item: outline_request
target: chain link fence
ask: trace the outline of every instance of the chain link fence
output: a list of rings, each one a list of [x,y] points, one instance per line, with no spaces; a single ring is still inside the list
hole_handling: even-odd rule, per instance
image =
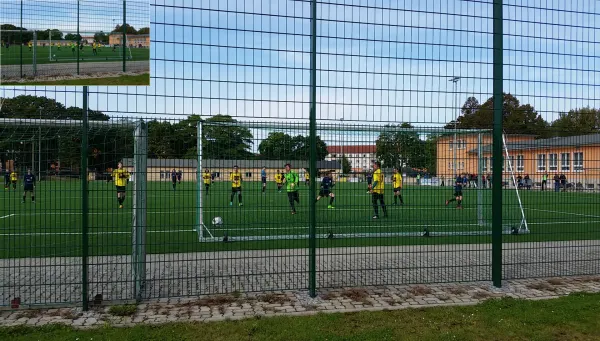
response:
[[[500,287],[504,279],[597,274],[600,190],[600,119],[595,72],[597,17],[591,1],[540,6],[512,1],[426,1],[405,3],[336,1],[226,1],[210,2],[152,1],[152,87],[2,88],[0,159],[6,183],[0,213],[0,307],[81,305],[86,309],[97,300],[115,302],[260,291],[305,290],[315,296],[323,288],[475,281],[489,281]],[[34,191],[28,189],[30,173],[36,177]]]

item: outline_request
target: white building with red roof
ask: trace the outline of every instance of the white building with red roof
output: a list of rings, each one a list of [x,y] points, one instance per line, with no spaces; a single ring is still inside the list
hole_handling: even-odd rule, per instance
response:
[[[341,160],[343,154],[347,157],[354,172],[362,172],[370,169],[372,163],[376,158],[376,145],[331,145],[327,147],[328,153],[325,160]]]

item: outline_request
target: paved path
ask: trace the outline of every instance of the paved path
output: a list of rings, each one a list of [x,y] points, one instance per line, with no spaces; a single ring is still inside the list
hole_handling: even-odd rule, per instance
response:
[[[41,64],[37,65],[37,71],[39,78],[73,76],[77,75],[77,63],[51,63],[47,64]],[[122,62],[110,61],[112,62],[90,62],[80,63],[80,75],[99,74],[115,74],[122,73]],[[20,65],[5,65],[0,68],[0,78],[4,81],[13,81],[19,79]],[[145,71],[149,72],[150,68],[150,61],[127,61],[127,72],[141,72]],[[27,66],[23,65],[23,72],[26,77],[33,77],[33,68],[31,65]]]
[[[238,292],[261,292],[275,290],[304,290],[308,288],[308,254],[306,249],[270,250],[165,254],[147,255],[147,286],[142,295],[144,299],[192,296]],[[491,246],[487,244],[355,247],[319,249],[317,257],[317,284],[319,288],[331,288],[424,283],[491,281]],[[22,304],[65,304],[81,301],[81,259],[72,257],[0,259],[0,306],[6,306],[13,297],[20,297]],[[504,278],[511,279],[600,274],[600,241],[572,241],[567,242],[514,243],[504,245]],[[100,294],[109,301],[130,300],[134,298],[131,260],[130,256],[89,257],[89,297]]]
[[[407,286],[381,286],[364,289],[345,289],[321,290],[315,298],[309,297],[305,291],[288,291],[259,294],[222,295],[199,298],[185,298],[152,300],[128,309],[130,316],[113,316],[109,306],[100,301],[85,312],[78,308],[66,308],[42,310],[24,310],[0,311],[0,327],[21,325],[36,326],[59,323],[79,328],[100,328],[110,325],[117,327],[126,327],[138,324],[158,324],[174,322],[223,321],[265,316],[289,315],[287,316],[310,315],[318,313],[343,313],[370,310],[390,310],[439,306],[473,305],[491,298],[510,297],[520,299],[545,299],[554,298],[576,292],[600,292],[600,276],[515,280],[505,281],[503,288],[493,288],[489,283],[477,282],[447,284]]]

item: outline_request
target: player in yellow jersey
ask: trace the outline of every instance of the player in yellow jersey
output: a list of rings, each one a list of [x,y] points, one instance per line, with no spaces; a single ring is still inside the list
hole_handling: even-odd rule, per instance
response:
[[[126,193],[126,188],[128,181],[130,177],[130,173],[125,169],[123,168],[123,164],[119,161],[117,169],[113,171],[112,175],[115,186],[116,186],[118,203],[119,203],[119,208],[123,208],[123,202],[125,201]]]
[[[202,177],[205,188],[205,192],[208,196],[210,186],[211,184],[212,177],[209,169],[205,169],[203,174]]]
[[[241,174],[237,165],[233,167],[233,171],[230,175],[230,179],[232,186],[232,190],[230,200],[230,204],[228,205],[232,206],[233,204],[234,197],[236,193],[238,194],[238,198],[239,206],[243,206],[242,199],[242,188],[241,186],[242,182],[242,178]]]
[[[92,45],[93,51],[93,55],[97,55],[97,45],[95,41],[94,41]]]
[[[28,42],[28,46],[30,53],[32,51],[32,47],[33,45],[31,41]]]
[[[60,52],[61,47],[61,43],[57,43],[57,50],[59,50]]]
[[[16,191],[16,187],[18,178],[17,172],[13,170],[10,174],[10,180],[14,191],[15,189]]]
[[[277,170],[277,172],[275,176],[275,181],[277,185],[278,192],[281,192],[282,186],[283,186],[284,176],[280,171],[281,170]]]
[[[308,170],[306,169],[304,169],[304,175],[305,181],[305,185],[308,186],[310,185],[310,174]]]
[[[403,181],[402,176],[398,168],[394,168],[394,173],[392,177],[393,186],[394,198],[394,205],[397,205],[398,197],[400,200],[400,205],[404,205],[402,194],[402,189]]]
[[[387,216],[387,209],[385,205],[384,198],[384,178],[380,168],[381,168],[381,163],[378,161],[373,164],[374,171],[372,183],[369,187],[370,192],[372,195],[372,202],[375,214],[372,218],[377,220],[379,217],[379,207],[378,202],[380,202],[383,213],[384,218],[388,217]]]

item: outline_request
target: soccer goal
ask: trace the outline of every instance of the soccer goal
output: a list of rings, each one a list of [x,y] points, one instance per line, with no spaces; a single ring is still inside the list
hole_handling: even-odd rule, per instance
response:
[[[338,124],[318,124],[317,129],[317,173],[315,178],[305,177],[308,172],[310,151],[308,124],[296,123],[228,122],[205,121],[198,125],[197,184],[197,231],[200,242],[244,240],[300,240],[308,238],[308,219],[310,194],[310,181],[316,181],[317,193],[326,196],[318,201],[316,210],[318,238],[375,238],[491,235],[491,192],[486,177],[491,171],[491,153],[492,135],[489,130],[449,130],[444,128]],[[378,203],[379,219],[373,219],[375,212],[368,186],[373,182],[373,161],[380,161],[385,188],[383,195],[387,215],[385,219],[382,204]],[[293,215],[285,184],[277,184],[277,175],[285,172],[284,165],[289,163],[299,178],[297,190],[300,199],[295,208],[299,212]],[[520,200],[515,200],[520,206],[509,205],[511,210],[504,222],[504,234],[514,233],[515,221],[519,220],[518,231],[526,231],[526,222]],[[453,198],[457,175],[464,179],[462,209],[456,209],[453,202],[446,207],[445,201]],[[320,183],[327,174],[333,178],[335,185],[330,191],[321,192]],[[236,165],[241,180],[241,193],[231,188]],[[393,181],[398,177],[402,177],[400,195],[395,195],[394,187],[399,184]],[[512,189],[504,192],[505,197],[518,196],[518,192]],[[267,176],[263,186],[263,175]]]
[[[96,40],[99,32],[73,32],[63,31],[60,39],[53,38],[50,34],[48,40],[43,42],[44,47],[48,49],[48,59],[52,62],[76,61],[79,57],[79,61],[118,61],[123,60],[123,54],[127,60],[133,60],[133,55],[130,47],[125,47],[119,43],[110,44],[106,34],[101,34],[102,40]]]
[[[0,200],[11,209],[12,214],[1,222],[7,226],[22,226],[10,231],[17,242],[15,249],[21,249],[34,245],[36,240],[43,238],[43,244],[37,246],[40,253],[59,256],[73,252],[73,248],[82,247],[83,220],[83,199],[88,198],[87,227],[90,239],[94,238],[91,248],[109,248],[127,243],[129,238],[132,248],[132,263],[134,267],[134,277],[138,292],[143,284],[147,221],[147,190],[146,185],[147,129],[145,122],[125,119],[107,119],[90,111],[87,133],[88,153],[82,153],[84,126],[81,120],[32,119],[0,118],[0,162],[3,172],[15,172],[19,180],[30,170],[37,180],[35,207],[27,204],[20,205],[22,189],[19,182],[14,188],[5,188],[4,195]],[[120,161],[132,176],[127,186],[128,199],[126,209],[120,210],[116,203],[116,193],[114,181],[111,177],[111,169],[116,167]],[[49,115],[41,109],[37,114],[43,117]],[[87,190],[82,186],[85,182]]]
[[[2,30],[0,32],[0,79],[6,79],[19,78],[23,76],[34,77],[37,75],[38,59],[38,36],[36,31],[22,30]]]

